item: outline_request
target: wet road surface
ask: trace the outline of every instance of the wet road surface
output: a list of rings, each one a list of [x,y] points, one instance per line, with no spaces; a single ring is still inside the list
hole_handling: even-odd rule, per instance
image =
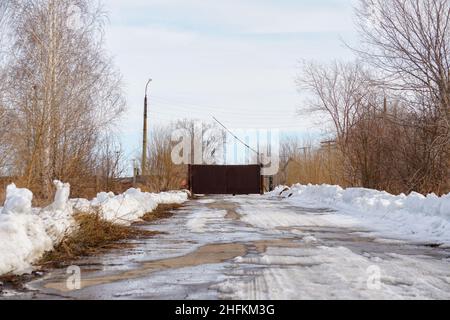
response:
[[[256,196],[222,197],[217,196],[192,200],[176,211],[173,217],[138,227],[163,232],[151,239],[128,241],[134,245],[130,248],[114,250],[101,256],[83,259],[73,263],[81,269],[80,289],[72,290],[73,280],[64,268],[53,270],[41,278],[27,284],[28,292],[22,293],[10,292],[2,298],[35,299],[420,299],[450,299],[450,249],[433,247],[418,243],[410,243],[396,239],[381,238],[349,217],[319,206],[312,208],[295,207],[279,199]]]

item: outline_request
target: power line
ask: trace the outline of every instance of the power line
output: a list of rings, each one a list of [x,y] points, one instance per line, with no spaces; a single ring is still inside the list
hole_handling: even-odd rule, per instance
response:
[[[213,116],[212,118],[221,126],[228,132],[238,141],[250,150],[257,154],[259,157],[259,152],[255,150],[246,143],[243,141],[232,132],[224,125],[218,120]]]
[[[277,113],[271,114],[263,114],[258,111],[254,111],[246,113],[240,111],[226,110],[210,110],[188,109],[185,107],[169,104],[161,104],[158,102],[153,104],[153,108],[160,110],[164,109],[165,110],[169,107],[174,111],[185,112],[190,114],[194,113],[195,114],[203,114],[207,113],[212,114],[212,113],[216,114],[219,113],[225,116],[235,116],[251,118],[266,119],[278,119],[282,120],[291,118],[296,115],[295,112],[290,112],[282,111]]]
[[[205,105],[204,105],[188,103],[177,100],[173,100],[164,98],[157,97],[152,95],[152,100],[163,104],[168,104],[173,105],[195,107],[214,110],[214,112],[220,112],[224,113],[228,112],[233,113],[235,112],[233,111],[222,110],[225,109],[217,106]],[[261,114],[265,112],[267,116],[275,115],[279,115],[279,112],[275,111],[264,110],[260,110],[257,112]],[[243,114],[247,112],[241,112],[247,108],[241,107],[238,108],[242,111],[238,111]],[[248,111],[249,116],[250,115],[254,115],[254,112],[250,111]],[[295,106],[292,106],[288,108],[283,108],[285,109],[289,109]],[[202,110],[198,110],[196,111],[200,111]]]
[[[310,130],[314,127],[306,127],[289,123],[285,124],[279,123],[273,123],[273,120],[270,125],[259,122],[252,125],[253,126],[248,126],[248,122],[243,123],[243,126],[239,129],[246,129],[244,128],[253,129],[258,129],[256,128],[265,129],[298,129],[302,128],[302,130]],[[169,123],[175,123],[180,120],[186,119],[191,120],[207,121],[209,118],[209,116],[205,116],[201,118],[199,118],[192,116],[180,116],[177,118],[172,117],[172,115],[165,114],[153,111],[148,113],[155,115],[159,115],[153,119],[160,122]],[[237,123],[242,120],[236,119]]]
[[[289,122],[289,120],[281,121],[270,119],[255,119],[257,120],[250,123],[249,119],[243,119],[242,118],[232,119],[235,123],[248,126],[248,125],[270,127],[278,126],[279,127],[301,127],[293,122]],[[150,114],[156,115],[160,118],[170,121],[175,121],[182,119],[187,119],[206,120],[210,119],[210,115],[204,114],[206,115],[188,115],[172,114],[155,111],[151,111]]]
[[[237,113],[230,113],[222,116],[227,117],[237,117],[233,121],[243,122],[247,122],[250,120],[256,120],[259,122],[266,121],[271,123],[276,122],[282,124],[290,124],[292,125],[295,120],[291,117],[292,118],[283,118],[279,117],[278,119],[272,116],[264,116],[260,115],[258,118],[258,114],[254,115],[244,115]],[[194,117],[203,118],[208,118],[214,114],[209,112],[204,112],[192,110],[179,110],[181,111],[173,110],[168,110],[160,111],[160,108],[155,107],[156,110],[151,110],[150,113],[158,114],[180,118],[181,117],[196,118]]]

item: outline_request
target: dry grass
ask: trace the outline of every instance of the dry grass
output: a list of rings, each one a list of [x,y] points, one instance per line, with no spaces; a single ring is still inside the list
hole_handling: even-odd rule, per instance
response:
[[[142,218],[145,222],[151,222],[162,219],[169,218],[173,215],[173,211],[183,206],[180,204],[160,204],[155,210],[149,213],[145,214]]]
[[[158,233],[137,228],[133,226],[125,226],[117,225],[102,219],[99,214],[78,214],[75,218],[79,225],[79,229],[67,237],[52,251],[48,252],[44,256],[37,264],[50,267],[64,266],[77,259],[84,256],[89,256],[103,252],[112,249],[127,246],[119,241],[129,239],[138,239],[151,237]]]
[[[65,267],[81,257],[90,256],[103,253],[112,249],[129,247],[131,245],[122,241],[129,239],[143,239],[151,237],[160,233],[141,229],[135,225],[129,226],[122,226],[103,220],[98,213],[78,213],[75,218],[79,225],[78,230],[67,237],[51,252],[47,252],[41,260],[35,264],[47,268],[56,268]],[[5,288],[12,288],[16,290],[25,290],[24,284],[36,277],[40,277],[41,273],[37,271],[30,274],[20,276],[8,274],[0,277],[0,282],[4,284]],[[142,219],[147,223],[170,217],[174,214],[171,211],[181,207],[183,205],[175,204],[161,204],[154,211],[145,215]],[[0,294],[3,288],[0,285]]]
[[[30,275],[15,275],[9,274],[1,276],[0,277],[0,298],[3,291],[4,290],[11,290],[9,289],[20,291],[26,291],[24,284],[29,281],[33,279],[34,277],[38,276],[38,273],[34,272]]]
[[[343,172],[343,161],[342,157],[338,151],[334,149],[315,149],[311,148],[304,152],[291,155],[289,162],[282,165],[277,177],[276,182],[277,184],[292,185],[296,183],[307,184],[337,184],[344,187],[349,186],[349,182],[345,178]]]
[[[5,202],[6,194],[6,189],[8,185],[13,183],[19,188],[28,188],[28,186],[25,177],[19,177],[13,176],[11,177],[0,177],[0,205]],[[33,207],[45,207],[53,202],[53,197],[42,197],[40,193],[38,188],[29,188],[33,193],[33,198],[32,203]]]

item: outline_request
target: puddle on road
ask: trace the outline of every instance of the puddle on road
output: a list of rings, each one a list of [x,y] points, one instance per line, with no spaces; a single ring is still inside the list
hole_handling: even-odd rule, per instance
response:
[[[183,256],[147,262],[143,262],[139,268],[116,274],[82,279],[81,284],[81,290],[89,287],[107,284],[124,280],[129,280],[143,277],[155,272],[188,267],[192,267],[209,264],[216,264],[225,262],[233,259],[237,257],[242,257],[247,255],[248,251],[254,248],[260,254],[266,252],[268,247],[289,248],[297,248],[303,246],[294,239],[276,239],[272,240],[265,240],[243,243],[210,244],[203,246],[193,252]],[[66,282],[51,282],[44,284],[43,288],[56,290],[62,292],[67,292],[72,291],[67,288]]]
[[[276,239],[274,240],[264,240],[258,241],[251,243],[255,246],[257,253],[262,254],[266,252],[268,247],[287,248],[297,248],[301,247],[301,244],[292,240],[296,240],[294,239]],[[305,244],[302,245],[305,246]]]
[[[145,262],[141,264],[141,268],[131,270],[117,274],[91,278],[81,280],[81,289],[88,287],[100,285],[125,280],[136,279],[154,272],[170,269],[175,269],[187,267],[193,267],[205,264],[210,264],[221,263],[237,257],[246,255],[247,251],[245,244],[233,243],[227,244],[213,244],[203,246],[191,253],[184,256],[153,261]],[[66,282],[51,282],[44,285],[45,288],[57,290],[61,292],[68,292],[72,290],[67,289]]]
[[[239,204],[231,202],[224,200],[219,200],[221,201],[217,201],[210,203],[209,202],[206,206],[210,209],[217,210],[226,210],[227,214],[225,216],[226,219],[236,220],[240,220],[240,215],[237,213],[238,205]]]
[[[275,248],[276,253],[278,248],[309,248],[322,245],[337,247],[342,246],[348,248],[358,254],[370,253],[370,256],[379,256],[389,259],[385,252],[395,252],[417,254],[415,247],[391,243],[381,244],[376,239],[369,235],[364,235],[364,230],[358,230],[334,227],[324,227],[304,226],[283,228],[279,226],[273,235],[261,234],[261,237],[229,237],[227,232],[239,232],[247,234],[259,233],[261,231],[254,228],[247,230],[238,212],[240,204],[230,201],[218,199],[213,202],[205,201],[196,203],[192,202],[185,207],[194,211],[197,206],[214,210],[225,210],[226,214],[224,224],[228,228],[221,231],[224,237],[219,238],[216,229],[209,230],[211,237],[204,240],[222,242],[214,244],[206,244],[196,250],[181,256],[164,258],[160,256],[153,256],[159,260],[151,260],[152,255],[146,256],[146,261],[137,262],[132,269],[105,274],[96,273],[82,279],[81,285],[82,289],[94,287],[92,291],[97,290],[96,286],[118,283],[117,286],[121,286],[123,281],[141,279],[158,277],[157,272],[170,271],[185,268],[201,267],[198,274],[203,276],[204,270],[201,265],[209,265],[226,263],[227,272],[237,271],[239,276],[257,277],[260,269],[255,272],[253,266],[235,267],[233,260],[238,257],[249,257],[250,261]],[[43,281],[38,285],[43,292],[55,290],[59,294],[70,292],[66,285],[66,279],[54,277]],[[184,235],[184,217],[187,213],[183,211],[173,217],[173,223],[181,223],[182,227],[170,229],[176,235],[176,239],[168,238],[169,244],[175,244],[189,242]],[[310,263],[296,262],[297,267],[311,267],[319,264],[314,261]],[[318,215],[329,212],[325,209],[310,209],[311,213]],[[309,236],[317,238],[317,242],[309,243],[303,239]],[[208,287],[210,282],[198,282],[196,289],[199,285]],[[152,252],[153,248],[149,246],[142,249]],[[179,271],[174,271],[170,276],[177,277]],[[195,238],[198,243],[203,243],[203,238]],[[168,286],[166,282],[160,282],[161,287]],[[90,294],[88,289],[80,295]],[[172,250],[170,246],[160,250]],[[173,286],[180,284],[173,282]],[[181,275],[185,270],[180,270]],[[177,217],[182,219],[178,222]],[[185,248],[190,250],[191,246]],[[129,258],[126,254],[124,258]]]
[[[423,255],[439,259],[444,259],[449,256],[450,249],[432,246],[428,246],[396,239],[380,238],[373,235],[368,230],[358,229],[354,229],[350,230],[346,228],[332,227],[309,227],[280,227],[276,229],[289,232],[295,230],[306,235],[311,235],[319,240],[318,244],[322,243],[327,246],[336,247],[346,247],[356,254],[361,255],[370,254],[385,259],[392,259],[391,254],[397,254],[415,256]]]

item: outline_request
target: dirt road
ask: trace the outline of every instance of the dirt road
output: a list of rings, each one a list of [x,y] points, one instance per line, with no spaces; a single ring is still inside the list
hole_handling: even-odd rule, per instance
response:
[[[72,291],[73,274],[68,274],[66,269],[54,270],[44,277],[27,284],[30,291],[19,295],[11,292],[9,297],[17,298],[72,299],[310,299],[381,299],[450,298],[450,250],[392,239],[376,237],[370,230],[362,228],[351,217],[336,213],[318,205],[314,208],[293,207],[279,199],[256,196],[235,197],[208,197],[190,201],[170,218],[141,227],[164,232],[153,238],[140,242],[134,242],[132,249],[115,250],[106,255],[78,261],[81,273],[80,289]]]

